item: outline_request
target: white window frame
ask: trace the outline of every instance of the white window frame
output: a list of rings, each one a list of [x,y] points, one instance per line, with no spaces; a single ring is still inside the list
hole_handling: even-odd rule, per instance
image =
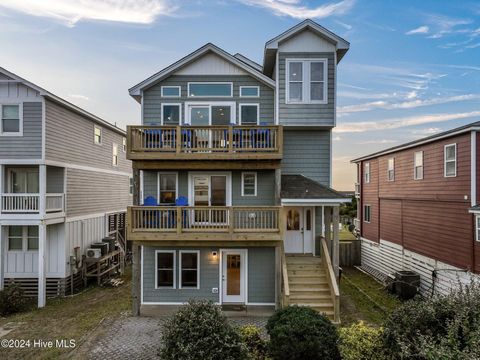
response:
[[[126,153],[127,144],[127,140],[126,137],[123,137],[122,140],[122,152],[125,153]]]
[[[247,106],[255,106],[257,109],[257,120],[256,125],[259,125],[260,123],[260,107],[259,103],[240,103],[239,106],[239,122],[241,126],[242,124],[242,107]]]
[[[94,125],[94,137],[93,135],[94,144],[98,145],[102,145],[103,141],[103,130],[100,126]],[[97,129],[100,130],[100,142],[97,142],[96,139],[96,131]]]
[[[371,205],[365,204],[363,206],[363,222],[366,223],[370,223],[371,221]],[[369,212],[368,210],[369,218],[367,222],[366,215],[367,212],[366,209],[368,206]]]
[[[132,176],[130,176],[129,179],[129,195],[132,196],[133,196],[134,190],[134,181]]]
[[[165,86],[161,86],[161,97],[166,98],[180,98],[181,96],[181,86],[171,86],[167,85]],[[165,95],[164,93],[164,89],[166,88],[177,88],[178,90],[178,96],[176,95]]]
[[[185,102],[185,115],[184,119],[182,123],[184,125],[191,125],[190,115],[191,107],[209,107],[209,125],[212,125],[212,107],[221,106],[227,106],[231,107],[231,113],[230,124],[237,124],[236,115],[236,102],[232,101],[228,102],[217,102],[219,101],[207,102],[202,101],[198,102]]]
[[[28,246],[28,242],[29,238],[28,233],[28,228],[31,226],[33,227],[38,225],[8,225],[7,226],[6,245],[6,249],[8,252],[17,253],[22,253],[26,252],[29,253],[34,252],[38,252],[38,248],[36,249],[29,249]],[[21,238],[22,242],[22,249],[16,249],[10,250],[9,244],[10,236],[10,226],[17,226],[22,228],[22,234]],[[39,243],[39,237],[38,235],[37,240]]]
[[[179,250],[179,289],[200,289],[200,250]],[[197,255],[197,286],[195,287],[183,287],[182,280],[182,254],[184,253],[196,253]]]
[[[155,289],[176,289],[176,282],[177,284],[176,277],[176,250],[155,250]],[[168,286],[158,286],[158,254],[161,253],[166,253],[173,254],[173,269],[172,267],[173,275],[173,285],[172,287]]]
[[[422,151],[417,151],[415,152],[414,153],[414,180],[423,180],[424,176],[424,152]],[[419,153],[421,154],[421,165],[417,165],[416,162],[416,154],[420,154]],[[416,167],[420,167],[422,168],[421,177],[417,177]]]
[[[476,223],[475,221],[476,227],[476,241],[479,242],[480,242],[480,238],[479,234],[480,230],[480,225],[479,223],[480,219],[480,215],[476,215],[475,217]]]
[[[119,157],[118,148],[118,144],[114,143],[112,143],[112,166],[117,167],[118,167],[119,163]],[[116,158],[116,163],[115,161]]]
[[[3,102],[3,100],[2,99],[2,104],[0,104],[0,136],[15,136],[20,137],[18,136],[23,136],[23,102]],[[19,131],[17,132],[3,132],[3,107],[4,105],[9,106],[11,105],[20,107],[19,108]]]
[[[328,104],[328,58],[290,58],[286,60],[286,67],[285,90],[286,97],[285,98],[285,104]],[[310,88],[311,81],[310,64],[313,62],[324,62],[324,79],[323,81],[324,99],[320,100],[311,100],[311,86]],[[289,96],[289,89],[290,79],[289,81],[290,63],[293,62],[298,62],[302,63],[302,101],[290,101]]]
[[[456,177],[457,175],[457,143],[451,143],[453,144],[448,144],[444,146],[444,177],[448,178],[449,177]],[[453,160],[447,160],[447,148],[453,146],[455,150],[455,159]],[[447,172],[447,162],[453,162],[455,165],[455,173],[452,175],[447,175],[446,170]]]
[[[178,125],[181,125],[182,123],[182,104],[180,103],[162,103],[161,106],[161,124],[163,127],[164,123],[164,106],[178,106],[179,110],[179,120]]]
[[[242,172],[241,175],[241,196],[244,197],[253,197],[257,196],[257,172],[252,172],[248,171],[250,172]],[[249,194],[245,194],[244,190],[244,186],[245,182],[244,183],[245,177],[245,175],[249,175],[252,174],[254,175],[254,193],[253,195]]]
[[[370,167],[370,162],[366,162],[364,165],[364,183],[370,183],[371,178]]]
[[[391,182],[395,180],[395,158],[393,157],[391,157],[387,159],[387,181]],[[393,165],[390,167],[391,163]]]
[[[259,98],[260,96],[260,87],[258,86],[240,86],[239,89],[239,97],[244,98]],[[257,91],[257,95],[242,95],[242,90],[246,88],[256,88]]]
[[[187,96],[190,98],[232,98],[233,96],[233,82],[215,82],[201,81],[199,82],[188,82],[187,85]],[[218,95],[214,96],[210,95],[206,96],[191,96],[190,91],[190,85],[193,84],[225,84],[230,85],[230,95]]]
[[[175,184],[176,182],[175,189],[175,201],[178,197],[178,172],[165,172],[159,171],[161,172],[157,172],[157,204],[161,205],[160,198],[161,193],[160,184],[160,179],[161,175],[175,175]]]

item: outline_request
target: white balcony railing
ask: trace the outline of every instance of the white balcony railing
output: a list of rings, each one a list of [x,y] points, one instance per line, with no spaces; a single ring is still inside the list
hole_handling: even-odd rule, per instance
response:
[[[46,204],[45,208],[47,213],[56,212],[62,212],[64,209],[64,194],[62,193],[47,193],[46,196]]]
[[[39,213],[40,207],[40,195],[37,193],[3,193],[1,196],[1,213]],[[59,193],[57,194],[46,194],[45,205],[45,209],[47,213],[62,212],[64,211],[64,193]]]
[[[355,183],[355,196],[356,198],[360,198],[360,195],[361,187],[360,183]]]

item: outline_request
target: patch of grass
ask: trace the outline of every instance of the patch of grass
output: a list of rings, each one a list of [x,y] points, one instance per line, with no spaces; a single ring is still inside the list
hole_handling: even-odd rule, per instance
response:
[[[342,274],[342,279],[340,283],[341,301],[341,315],[342,325],[347,326],[360,320],[370,324],[380,326],[385,318],[393,309],[401,304],[400,300],[386,291],[382,285],[369,276],[354,268],[344,268]]]
[[[339,239],[340,241],[345,240],[357,240],[357,239],[345,226],[340,230],[339,235]]]
[[[49,299],[45,308],[41,309],[34,309],[30,311],[17,314],[0,319],[0,325],[11,322],[18,323],[17,327],[3,338],[10,339],[30,339],[33,343],[33,339],[49,340],[53,341],[63,339],[75,339],[77,349],[84,338],[100,324],[103,319],[118,317],[121,313],[131,310],[131,288],[130,283],[131,273],[128,267],[123,277],[124,284],[116,288],[91,287],[72,297]],[[2,350],[0,357],[6,356],[11,359],[55,359],[70,352],[72,349],[53,348],[47,349],[32,348]]]

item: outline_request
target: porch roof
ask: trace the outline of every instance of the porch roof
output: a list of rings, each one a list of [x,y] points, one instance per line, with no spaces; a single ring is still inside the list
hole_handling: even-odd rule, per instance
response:
[[[300,174],[295,174],[293,175],[282,175],[281,180],[281,198],[283,204],[294,203],[302,203],[314,205],[317,203],[322,204],[342,203],[351,201],[349,198],[331,188]]]

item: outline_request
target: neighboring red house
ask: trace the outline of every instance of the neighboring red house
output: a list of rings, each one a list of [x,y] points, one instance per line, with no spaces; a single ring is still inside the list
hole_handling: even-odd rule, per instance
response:
[[[480,178],[480,123],[476,122],[462,127],[388,149],[353,160],[357,165],[356,195],[359,199],[356,225],[362,239],[362,266],[375,275],[383,277],[398,270],[413,270],[421,274],[421,291],[425,294],[436,292],[444,293],[460,282],[467,283],[480,272],[480,193],[477,189]]]

